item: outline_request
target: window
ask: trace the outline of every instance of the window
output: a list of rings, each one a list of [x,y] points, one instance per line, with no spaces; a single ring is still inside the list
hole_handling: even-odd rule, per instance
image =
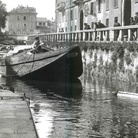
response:
[[[98,0],[98,12],[101,12],[101,7],[102,5],[101,0]]]
[[[17,16],[17,20],[20,20],[20,18],[21,17]]]
[[[66,33],[67,31],[67,26],[65,29]]]
[[[91,27],[93,30],[94,26],[94,22],[91,23]]]
[[[116,20],[118,23],[118,17],[115,17],[114,19],[114,23]]]
[[[26,16],[24,16],[23,19],[26,20]]]
[[[43,23],[43,26],[45,26],[45,23]]]
[[[90,7],[90,14],[94,16],[96,16],[96,2],[91,2]]]
[[[73,10],[71,10],[70,15],[70,20],[73,20]]]
[[[109,19],[107,17],[106,22],[106,27],[109,27]]]
[[[87,16],[89,15],[90,8],[89,10],[89,6],[86,2],[85,7],[85,12],[84,10],[85,16]]]
[[[106,0],[106,10],[109,10],[109,0]]]
[[[24,24],[24,28],[25,30],[27,26],[25,25],[27,24]]]
[[[114,0],[114,8],[117,8],[118,6],[118,0]]]
[[[75,24],[75,32],[77,30],[77,26]]]
[[[40,21],[39,23],[40,27],[42,24]]]
[[[70,31],[74,30],[73,29],[72,25],[70,28]]]
[[[94,12],[94,4],[95,3],[91,2],[90,14],[93,14]]]

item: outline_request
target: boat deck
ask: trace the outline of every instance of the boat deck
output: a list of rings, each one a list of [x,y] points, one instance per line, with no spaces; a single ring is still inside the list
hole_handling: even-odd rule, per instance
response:
[[[8,90],[1,90],[0,88],[0,138],[36,138],[38,137],[33,120],[31,114],[30,110],[26,101],[21,98],[20,95],[19,95]]]

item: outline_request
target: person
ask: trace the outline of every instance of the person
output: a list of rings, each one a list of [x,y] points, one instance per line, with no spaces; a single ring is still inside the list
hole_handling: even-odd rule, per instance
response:
[[[27,45],[27,43],[24,39],[23,41],[23,45]]]
[[[136,36],[135,35],[136,29],[134,28],[135,29],[131,29],[132,39],[132,40],[136,40]],[[135,25],[135,21],[133,17],[131,17],[130,20],[130,25]]]
[[[95,22],[96,29],[99,28],[105,28],[106,27],[102,22],[101,24],[101,20],[99,20],[96,24]],[[99,33],[100,32],[96,33],[96,39],[99,40],[100,38],[100,34]],[[103,30],[102,35],[103,38],[103,31],[104,33],[105,36],[105,31],[104,32]]]
[[[84,28],[85,30],[92,29],[89,27],[91,26],[86,23],[84,23]],[[86,32],[85,35],[85,40],[88,40],[88,32]]]
[[[120,30],[115,30],[114,33],[114,40],[117,41],[119,36]],[[116,27],[121,26],[119,22],[118,24],[118,19],[115,19],[114,27]]]
[[[40,39],[38,36],[34,38],[36,39],[35,40],[32,46],[32,48],[33,48],[35,52],[40,53],[38,52],[42,52],[42,47],[44,44]]]
[[[61,28],[61,32],[64,32],[64,28]]]
[[[138,12],[136,12],[134,17],[135,19],[135,24],[138,25]]]
[[[106,27],[102,22],[101,24],[101,20],[99,20],[96,24],[96,28],[105,28]]]

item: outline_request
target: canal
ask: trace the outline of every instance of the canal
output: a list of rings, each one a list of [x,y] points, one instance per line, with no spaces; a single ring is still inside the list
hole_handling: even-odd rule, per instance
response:
[[[71,84],[50,82],[32,81],[24,81],[12,79],[8,79],[2,78],[0,80],[2,85],[6,85],[11,88],[20,93],[26,93],[26,96],[31,98],[30,106],[35,122],[38,132],[40,138],[138,138],[138,99],[136,98],[132,99],[131,97],[120,96],[116,96],[112,93],[118,90],[134,92],[137,92],[137,87],[132,86],[121,82],[115,82],[111,80],[100,78],[94,78],[89,75],[84,73],[80,78],[76,80]]]

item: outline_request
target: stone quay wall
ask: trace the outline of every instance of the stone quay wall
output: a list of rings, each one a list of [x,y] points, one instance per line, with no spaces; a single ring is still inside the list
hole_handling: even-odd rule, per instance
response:
[[[136,42],[67,42],[46,42],[47,44],[47,46],[54,47],[61,47],[70,46],[75,44],[79,45],[80,48],[82,52],[82,58],[84,70],[84,73],[87,73],[87,75],[95,76],[104,77],[111,79],[118,80],[133,84],[137,84],[138,82],[138,43]]]

